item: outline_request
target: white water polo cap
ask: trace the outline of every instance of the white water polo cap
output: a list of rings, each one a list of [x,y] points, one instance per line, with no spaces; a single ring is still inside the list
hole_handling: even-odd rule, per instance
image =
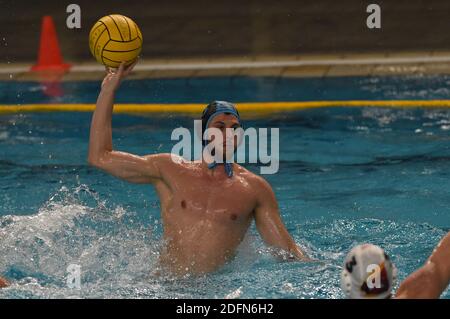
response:
[[[345,259],[341,276],[341,286],[347,298],[354,299],[384,299],[390,297],[396,278],[397,272],[395,267],[383,249],[375,245],[369,244],[363,244],[355,247],[349,252]]]

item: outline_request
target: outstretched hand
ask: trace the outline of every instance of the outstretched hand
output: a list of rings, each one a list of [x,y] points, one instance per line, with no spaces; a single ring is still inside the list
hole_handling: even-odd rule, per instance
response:
[[[124,62],[121,63],[118,69],[113,69],[109,67],[105,67],[107,73],[103,81],[101,86],[102,90],[106,90],[114,92],[118,89],[122,80],[123,79],[130,74],[134,67],[137,63],[137,59],[135,62],[126,67]]]

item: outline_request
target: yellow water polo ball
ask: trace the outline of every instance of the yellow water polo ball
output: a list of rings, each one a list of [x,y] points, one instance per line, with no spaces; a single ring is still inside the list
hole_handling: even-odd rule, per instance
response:
[[[112,14],[103,17],[96,22],[92,28],[89,35],[89,46],[91,52],[97,61],[109,67],[117,68],[123,60],[128,65],[134,62],[141,52],[143,39],[140,29],[134,21],[124,15],[116,14]]]

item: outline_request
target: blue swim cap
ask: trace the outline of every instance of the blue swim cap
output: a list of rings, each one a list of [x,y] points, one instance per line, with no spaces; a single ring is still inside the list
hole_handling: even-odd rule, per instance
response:
[[[216,116],[220,114],[230,114],[234,116],[238,119],[239,123],[241,123],[240,116],[234,104],[226,101],[214,101],[207,105],[202,114],[202,140],[204,147],[207,141],[203,140],[203,135],[207,128],[211,120]]]

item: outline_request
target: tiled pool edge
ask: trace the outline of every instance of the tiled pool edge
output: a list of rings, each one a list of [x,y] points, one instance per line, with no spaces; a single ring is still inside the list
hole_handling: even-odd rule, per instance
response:
[[[377,53],[369,54],[309,55],[275,56],[259,56],[251,58],[228,57],[197,59],[190,59],[142,60],[136,67],[135,71],[130,75],[130,79],[207,77],[214,76],[259,76],[292,77],[326,77],[359,76],[378,76],[424,74],[450,74],[450,52],[430,52]],[[104,67],[94,62],[74,63],[71,71],[65,74],[53,75],[42,73],[28,72],[32,64],[0,64],[0,81],[37,81],[48,78],[64,81],[93,80],[101,80],[104,75]]]

